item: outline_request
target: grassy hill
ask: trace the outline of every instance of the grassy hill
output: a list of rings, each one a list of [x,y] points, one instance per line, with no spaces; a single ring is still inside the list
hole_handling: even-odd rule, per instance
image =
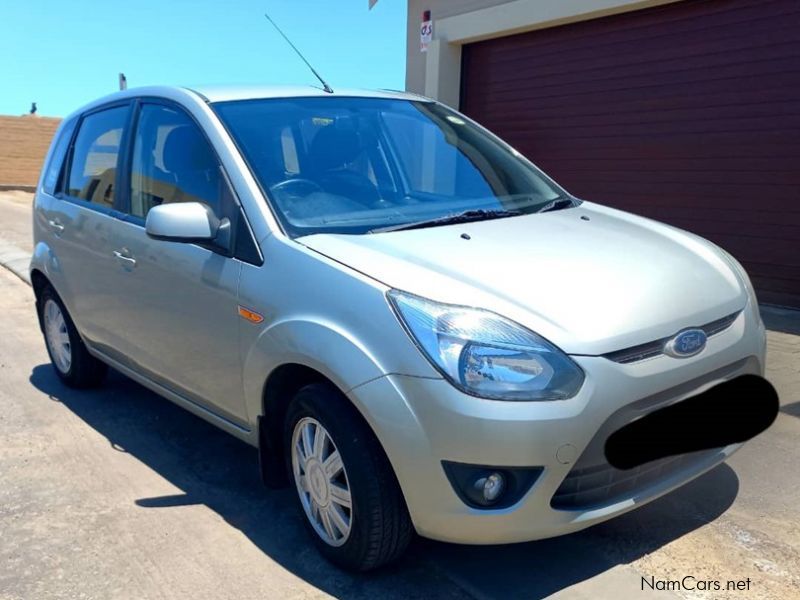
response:
[[[49,147],[52,138],[61,120],[56,118],[27,115],[23,116],[0,116],[0,186],[36,186],[44,157]]]

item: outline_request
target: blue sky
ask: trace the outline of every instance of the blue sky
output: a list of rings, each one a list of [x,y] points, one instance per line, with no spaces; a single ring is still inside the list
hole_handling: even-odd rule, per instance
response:
[[[263,16],[265,9],[333,87],[404,88],[406,4],[405,0],[382,0],[369,12],[367,0],[104,0],[1,0],[0,5],[0,114],[23,114],[35,100],[41,115],[64,116],[88,101],[118,89],[118,72],[125,72],[130,87],[153,84],[234,83],[303,84],[317,81]]]

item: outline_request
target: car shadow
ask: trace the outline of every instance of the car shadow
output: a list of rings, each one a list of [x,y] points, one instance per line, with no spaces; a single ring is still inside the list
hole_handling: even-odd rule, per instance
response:
[[[208,506],[247,537],[269,557],[319,589],[341,598],[459,598],[479,596],[493,598],[520,597],[542,598],[622,564],[626,564],[717,518],[731,505],[738,491],[738,478],[730,467],[723,465],[661,499],[611,521],[568,536],[529,543],[498,546],[463,546],[418,539],[402,562],[370,574],[352,575],[332,567],[319,556],[306,533],[291,490],[269,491],[263,487],[258,476],[256,450],[112,370],[104,388],[78,391],[63,386],[49,364],[34,367],[29,380],[36,388],[62,404],[106,438],[114,450],[129,453],[184,492],[180,494],[135,500],[138,506],[154,510],[197,504]]]
[[[800,418],[800,401],[783,405],[780,410],[784,413],[796,417]]]

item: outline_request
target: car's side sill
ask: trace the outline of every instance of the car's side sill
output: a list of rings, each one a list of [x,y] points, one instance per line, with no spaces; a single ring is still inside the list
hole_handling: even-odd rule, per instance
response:
[[[119,362],[96,348],[91,348],[87,345],[93,355],[138,383],[203,419],[236,437],[254,446],[258,445],[257,437],[253,435],[253,431],[238,424],[221,415],[214,412],[202,405],[178,394]]]

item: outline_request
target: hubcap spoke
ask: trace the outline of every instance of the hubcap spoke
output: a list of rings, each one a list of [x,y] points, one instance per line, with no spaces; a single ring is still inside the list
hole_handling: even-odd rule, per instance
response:
[[[343,468],[343,464],[338,451],[333,451],[323,463],[323,467],[328,477],[332,480]]]
[[[298,441],[295,445],[294,450],[300,460],[299,466],[305,474],[307,460],[304,451],[302,441]]]
[[[300,487],[302,491],[308,493],[309,491],[309,487],[307,478],[305,475],[301,475],[298,480]]]
[[[317,427],[315,430],[314,444],[313,449],[313,455],[321,461],[323,458],[323,454],[325,445],[326,437],[327,437],[324,431],[321,427]]]
[[[343,507],[350,509],[351,507],[351,496],[349,490],[341,487],[333,483],[330,488],[331,500],[335,503]]]
[[[338,531],[343,533],[349,530],[349,519],[344,516],[340,508],[334,504],[330,504],[328,510],[331,521]]]
[[[324,507],[320,512],[322,523],[326,533],[330,536],[330,538],[335,540],[337,536],[336,536],[331,518],[329,507]]]
[[[303,453],[306,460],[312,456],[313,452],[313,435],[311,426],[309,425],[302,428],[302,433]]]

